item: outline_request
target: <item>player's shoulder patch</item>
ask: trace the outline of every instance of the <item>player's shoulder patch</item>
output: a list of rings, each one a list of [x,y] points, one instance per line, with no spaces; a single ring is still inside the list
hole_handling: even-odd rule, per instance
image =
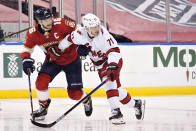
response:
[[[65,25],[70,26],[68,27],[74,28],[76,26],[75,22],[69,20],[65,20]]]
[[[71,21],[70,21],[68,25],[69,26],[73,28],[75,27],[75,23]]]

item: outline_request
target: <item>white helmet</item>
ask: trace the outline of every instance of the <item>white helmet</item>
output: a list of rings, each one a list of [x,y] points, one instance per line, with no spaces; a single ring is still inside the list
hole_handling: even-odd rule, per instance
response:
[[[100,21],[98,17],[96,15],[90,13],[86,14],[84,17],[83,15],[82,22],[84,26],[85,27],[89,27],[87,28],[94,27],[100,25]]]

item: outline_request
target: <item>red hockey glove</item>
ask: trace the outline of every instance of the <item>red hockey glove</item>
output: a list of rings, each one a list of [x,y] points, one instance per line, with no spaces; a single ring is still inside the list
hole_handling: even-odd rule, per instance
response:
[[[47,51],[48,51],[47,54],[50,58],[49,62],[50,60],[50,62],[54,61],[61,55],[61,51],[58,47],[57,45],[52,45],[54,46],[49,47]]]
[[[116,80],[117,79],[119,75],[118,70],[118,65],[116,64],[110,64],[109,66],[108,64],[107,71],[107,77],[112,81]]]

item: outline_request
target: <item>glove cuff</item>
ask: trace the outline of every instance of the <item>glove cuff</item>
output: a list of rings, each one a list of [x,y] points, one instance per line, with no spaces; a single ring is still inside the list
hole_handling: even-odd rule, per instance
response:
[[[34,65],[35,61],[35,60],[29,57],[24,57],[22,61],[22,63],[27,62],[32,62]]]

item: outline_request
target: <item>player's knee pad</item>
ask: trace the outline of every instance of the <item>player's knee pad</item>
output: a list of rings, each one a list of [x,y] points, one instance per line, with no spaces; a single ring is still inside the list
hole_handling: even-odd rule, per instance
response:
[[[48,85],[50,81],[50,79],[51,79],[49,75],[45,73],[40,73],[37,78],[36,83],[36,89],[41,91],[46,90],[48,89]]]
[[[69,89],[67,90],[69,97],[73,100],[80,100],[82,97],[83,93],[82,89],[77,89],[73,90]]]

